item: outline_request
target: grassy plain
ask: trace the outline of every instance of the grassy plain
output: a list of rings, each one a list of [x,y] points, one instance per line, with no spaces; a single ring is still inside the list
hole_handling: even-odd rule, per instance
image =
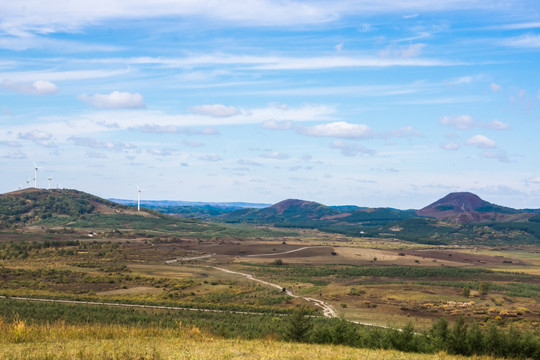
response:
[[[394,359],[455,358],[444,355],[421,355],[379,350],[362,350],[344,347],[286,343],[279,341],[284,315],[292,312],[300,305],[308,305],[315,314],[322,314],[316,306],[240,275],[218,271],[214,266],[229,269],[280,285],[296,294],[321,300],[332,305],[339,315],[347,319],[380,326],[406,327],[411,321],[418,331],[429,330],[436,319],[447,318],[452,322],[460,316],[479,322],[484,331],[494,324],[504,329],[516,328],[534,332],[540,325],[540,248],[531,245],[509,248],[424,245],[392,239],[358,238],[309,230],[278,230],[267,227],[232,226],[185,221],[148,214],[142,217],[131,212],[119,213],[114,212],[104,214],[46,218],[26,228],[0,232],[0,295],[183,307],[229,311],[244,311],[268,314],[254,320],[253,315],[216,314],[149,310],[150,318],[133,309],[119,309],[117,321],[112,323],[100,320],[111,316],[111,310],[74,309],[80,305],[50,305],[0,300],[0,317],[4,318],[0,358],[13,359],[171,359],[194,358],[206,359],[251,358],[353,358]],[[16,317],[20,315],[23,338],[15,340],[4,335],[14,333]],[[481,291],[481,284],[487,284],[487,291]]]
[[[0,358],[8,360],[46,360],[50,359],[67,360],[105,360],[109,359],[138,360],[214,359],[379,359],[398,359],[402,360],[415,359],[445,360],[464,359],[460,356],[452,356],[442,353],[434,355],[428,354],[414,354],[388,350],[357,349],[345,346],[308,344],[295,343],[278,341],[272,338],[257,340],[227,339],[216,337],[201,331],[196,327],[186,327],[181,324],[176,328],[170,329],[132,327],[113,325],[68,325],[60,323],[45,325],[27,325],[22,321],[11,324],[0,324]],[[468,359],[491,359],[491,357],[483,356]]]

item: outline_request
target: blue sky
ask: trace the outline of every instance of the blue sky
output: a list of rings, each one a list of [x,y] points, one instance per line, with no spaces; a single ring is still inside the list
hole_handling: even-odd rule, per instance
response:
[[[0,3],[0,166],[0,192],[14,191],[33,181],[33,162],[39,164],[38,187],[58,186],[86,191],[103,197],[136,198],[136,183],[145,190],[142,198],[171,200],[277,202],[290,197],[326,203],[418,209],[453,191],[471,191],[492,202],[518,208],[540,208],[540,6],[537,1],[417,0],[302,1],[246,0],[240,2],[189,0],[131,0],[57,1],[21,0]]]

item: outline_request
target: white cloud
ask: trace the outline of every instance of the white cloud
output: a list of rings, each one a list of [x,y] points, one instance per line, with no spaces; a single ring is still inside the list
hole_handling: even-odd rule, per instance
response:
[[[318,137],[333,137],[349,139],[362,139],[372,137],[374,133],[369,126],[362,124],[354,124],[341,121],[318,125],[311,127],[301,127],[297,128],[298,132],[304,135]]]
[[[285,120],[279,121],[274,120],[265,121],[262,125],[263,128],[273,130],[287,130],[292,129],[293,125],[293,123],[294,122]]]
[[[505,130],[510,129],[510,127],[509,125],[498,120],[494,120],[494,121],[487,124],[487,127],[494,130]]]
[[[125,143],[118,143],[107,141],[101,141],[86,137],[71,136],[66,140],[73,142],[74,145],[83,147],[87,147],[97,149],[101,149],[118,151],[125,150],[133,150],[137,148],[134,145]]]
[[[446,116],[441,119],[440,122],[442,125],[449,126],[453,126],[460,130],[466,130],[472,128],[475,124],[475,123],[473,119],[470,115],[461,115],[457,117],[450,117]]]
[[[455,150],[459,149],[459,144],[456,142],[452,141],[448,143],[447,144],[441,145],[441,149],[442,148],[446,150]]]
[[[191,108],[191,111],[196,114],[207,115],[217,117],[229,117],[234,116],[240,114],[240,110],[233,106],[228,106],[220,104],[214,104],[212,105],[205,105],[195,106]]]
[[[501,85],[497,84],[493,82],[492,82],[490,86],[492,91],[496,92],[502,89]]]
[[[159,149],[151,148],[153,149],[148,149],[147,152],[148,153],[155,156],[162,157],[166,157],[171,156],[176,154],[176,151],[173,149]]]
[[[253,70],[308,70],[342,68],[383,67],[401,66],[418,67],[442,67],[463,65],[463,62],[436,59],[403,57],[402,55],[412,55],[412,48],[406,47],[397,52],[392,52],[382,58],[370,56],[340,56],[299,57],[265,56],[235,55],[224,53],[220,53],[199,55],[195,54],[190,56],[178,58],[150,57],[116,58],[97,59],[92,62],[109,64],[114,63],[137,65],[161,65],[165,67],[186,69],[191,71],[195,68],[206,67],[210,65],[219,65],[223,67],[227,66]]]
[[[213,127],[206,127],[202,129],[199,129],[185,128],[180,131],[180,133],[187,135],[207,135],[205,136],[212,135],[219,135],[220,133],[218,130]]]
[[[132,109],[144,108],[145,104],[142,95],[138,93],[133,93],[115,91],[109,94],[95,94],[91,96],[84,94],[78,96],[79,100],[89,103],[93,107],[97,108],[110,109],[115,109],[119,108]]]
[[[394,43],[389,45],[385,48],[379,52],[379,56],[383,58],[399,58],[403,59],[414,58],[420,56],[422,52],[426,45],[422,43],[410,44],[405,46],[398,45]]]
[[[332,142],[330,146],[331,148],[340,150],[343,155],[348,157],[357,156],[358,154],[369,155],[374,155],[375,153],[374,151],[363,146],[359,144],[349,144],[342,140],[337,140]]]
[[[124,50],[119,46],[114,46],[98,44],[93,44],[73,41],[54,39],[41,36],[4,36],[0,38],[0,48],[17,51],[22,51],[30,49],[37,49],[51,51],[52,49],[56,53],[91,52],[107,52]]]
[[[18,136],[19,139],[29,140],[39,145],[48,147],[53,146],[54,146],[53,139],[53,135],[47,132],[39,130],[34,130],[24,133],[19,133]]]
[[[258,65],[253,65],[251,69],[262,70],[308,70],[355,67],[391,67],[395,66],[406,67],[437,67],[461,65],[463,63],[451,61],[432,59],[421,59],[411,58],[412,53],[402,51],[400,57],[393,57],[393,53],[383,56],[384,58],[376,57],[322,57],[300,58],[282,58],[268,59],[263,63]],[[409,55],[409,57],[404,57],[404,55]]]
[[[401,50],[401,57],[403,58],[407,58],[420,56],[422,52],[426,45],[422,43],[418,43],[416,44],[412,44],[410,45],[406,48]]]
[[[173,125],[145,125],[139,128],[142,132],[149,133],[163,134],[170,133],[178,133],[178,127]]]
[[[291,157],[287,154],[275,151],[270,151],[261,154],[259,155],[263,158],[271,159],[284,160],[289,158]]]
[[[58,89],[57,85],[49,81],[43,80],[38,80],[31,83],[20,83],[7,79],[1,82],[1,85],[4,89],[21,93],[26,94],[51,95],[57,93]]]
[[[468,139],[466,143],[470,145],[473,145],[480,148],[492,148],[496,147],[496,143],[492,140],[485,136],[480,134],[478,134]]]
[[[532,177],[525,180],[529,183],[540,184],[540,176],[536,177]]]
[[[340,43],[336,45],[335,44],[335,49],[339,52],[341,52],[344,45],[344,43]]]

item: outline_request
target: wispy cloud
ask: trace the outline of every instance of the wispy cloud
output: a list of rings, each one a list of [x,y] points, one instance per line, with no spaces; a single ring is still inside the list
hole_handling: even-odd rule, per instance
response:
[[[343,121],[338,122],[335,122],[308,127],[298,127],[297,132],[304,135],[318,137],[331,137],[349,139],[363,139],[371,137],[375,134],[369,126],[362,124],[354,124]]]
[[[508,163],[511,162],[511,161],[507,155],[507,154],[501,151],[496,152],[492,151],[483,151],[481,155],[485,158],[490,159],[494,159],[504,163]]]
[[[199,160],[211,162],[215,162],[223,160],[221,159],[223,158],[219,155],[215,154],[207,154],[199,156]]]
[[[45,34],[57,32],[79,32],[83,27],[108,20],[123,19],[148,19],[161,17],[190,19],[208,18],[217,23],[231,23],[242,26],[293,26],[331,22],[355,14],[409,13],[465,9],[507,9],[503,3],[496,2],[449,0],[434,2],[426,0],[419,0],[406,2],[393,0],[383,2],[370,0],[353,2],[348,1],[322,2],[260,0],[250,0],[236,3],[217,1],[162,0],[152,2],[136,1],[96,0],[92,2],[43,2],[36,0],[20,0],[16,2],[2,2],[0,9],[0,28],[6,33],[18,36],[28,36],[32,34]]]
[[[480,134],[473,136],[465,142],[469,145],[473,145],[480,148],[492,148],[496,147],[496,143],[492,140],[485,136]]]
[[[256,161],[251,160],[247,160],[241,159],[239,161],[238,159],[238,164],[246,166],[262,166],[262,164]]]
[[[440,122],[442,125],[451,126],[455,127],[460,130],[466,130],[471,128],[474,126],[474,122],[473,118],[469,115],[459,115],[461,116],[454,117],[450,117],[446,116],[441,119]]]
[[[29,158],[27,156],[27,155],[19,150],[20,151],[10,152],[2,156],[2,158],[12,160],[20,160]]]
[[[206,128],[199,129],[189,128],[185,128],[181,130],[180,131],[181,134],[190,135],[199,135],[208,136],[219,135],[220,133],[216,128],[212,127],[204,127]]]
[[[74,145],[83,147],[87,147],[95,149],[99,149],[119,151],[124,150],[132,150],[137,148],[131,144],[115,142],[106,141],[102,141],[91,138],[85,137],[79,137],[73,136],[67,139],[71,141]]]
[[[330,146],[331,148],[339,150],[344,156],[351,157],[356,156],[360,154],[365,155],[374,155],[376,152],[359,144],[353,143],[355,144],[347,143],[342,140],[337,140],[332,142]]]
[[[454,127],[459,130],[468,130],[474,128],[485,128],[493,130],[506,130],[511,129],[509,125],[499,120],[495,120],[491,122],[484,122],[475,120],[472,116],[468,115],[461,115],[456,117],[451,117],[445,116],[439,121],[442,125]]]
[[[179,131],[178,127],[173,125],[145,125],[137,128],[143,132],[148,133],[163,134],[178,133]]]
[[[49,81],[43,80],[38,80],[31,83],[20,83],[5,79],[0,84],[4,89],[25,94],[51,95],[57,93],[58,89],[57,85]]]
[[[525,182],[535,184],[540,184],[540,176],[536,176],[538,177],[532,177],[525,180]]]
[[[490,86],[491,90],[495,92],[496,92],[502,89],[501,85],[497,84],[493,82],[492,82]]]
[[[82,101],[86,102],[92,106],[92,107],[104,109],[137,109],[146,107],[142,95],[138,93],[132,93],[115,91],[109,94],[95,94],[90,96],[86,94],[79,95],[77,98]]]
[[[441,145],[441,148],[445,150],[450,150],[452,151],[457,150],[459,149],[459,145],[458,143],[454,141],[451,141],[445,144]]]
[[[228,117],[240,114],[241,111],[237,108],[233,106],[228,106],[220,104],[214,104],[212,105],[201,105],[192,107],[191,110],[193,113],[198,114],[207,115],[217,117]]]
[[[533,29],[540,28],[540,22],[525,22],[521,23],[516,23],[500,25],[487,27],[487,29],[502,30],[514,30]]]
[[[284,160],[290,158],[290,155],[276,151],[268,151],[270,152],[265,152],[259,155],[263,158],[270,159]]]
[[[15,82],[32,82],[38,79],[51,82],[83,80],[104,78],[117,76],[129,73],[131,70],[130,68],[109,70],[77,70],[55,71],[42,70],[34,71],[0,72],[0,79],[9,79]]]
[[[19,133],[18,136],[19,139],[28,140],[33,142],[39,145],[47,147],[51,147],[54,146],[53,138],[53,134],[43,131],[38,130],[35,130],[24,133]]]
[[[254,70],[308,70],[365,67],[391,67],[395,66],[406,67],[442,67],[464,65],[464,62],[437,59],[417,58],[410,58],[413,50],[408,49],[409,57],[403,57],[401,52],[397,56],[392,55],[383,58],[379,57],[359,56],[330,56],[308,57],[262,56],[224,54],[223,53],[215,54],[195,55],[177,58],[147,57],[97,59],[92,61],[98,63],[114,63],[134,65],[159,65],[176,68],[191,68],[205,67],[210,65],[233,66]]]
[[[501,41],[501,44],[506,46],[524,48],[540,48],[540,35],[534,34],[526,34],[518,37],[509,38]]]

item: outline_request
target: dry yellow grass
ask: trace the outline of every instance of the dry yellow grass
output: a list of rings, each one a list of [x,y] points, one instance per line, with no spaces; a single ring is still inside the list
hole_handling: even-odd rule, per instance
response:
[[[217,339],[202,333],[196,328],[183,328],[180,323],[179,329],[134,328],[118,326],[70,326],[62,324],[29,326],[20,320],[10,324],[0,324],[0,358],[7,360],[47,360],[51,359],[68,360],[74,359],[83,360],[124,360],[223,359],[299,359],[403,359],[448,360],[465,358],[440,354],[431,355],[423,354],[411,354],[393,351],[358,349],[343,346],[315,345],[281,342],[273,339],[259,340]],[[473,357],[467,359],[486,360],[490,357]]]

